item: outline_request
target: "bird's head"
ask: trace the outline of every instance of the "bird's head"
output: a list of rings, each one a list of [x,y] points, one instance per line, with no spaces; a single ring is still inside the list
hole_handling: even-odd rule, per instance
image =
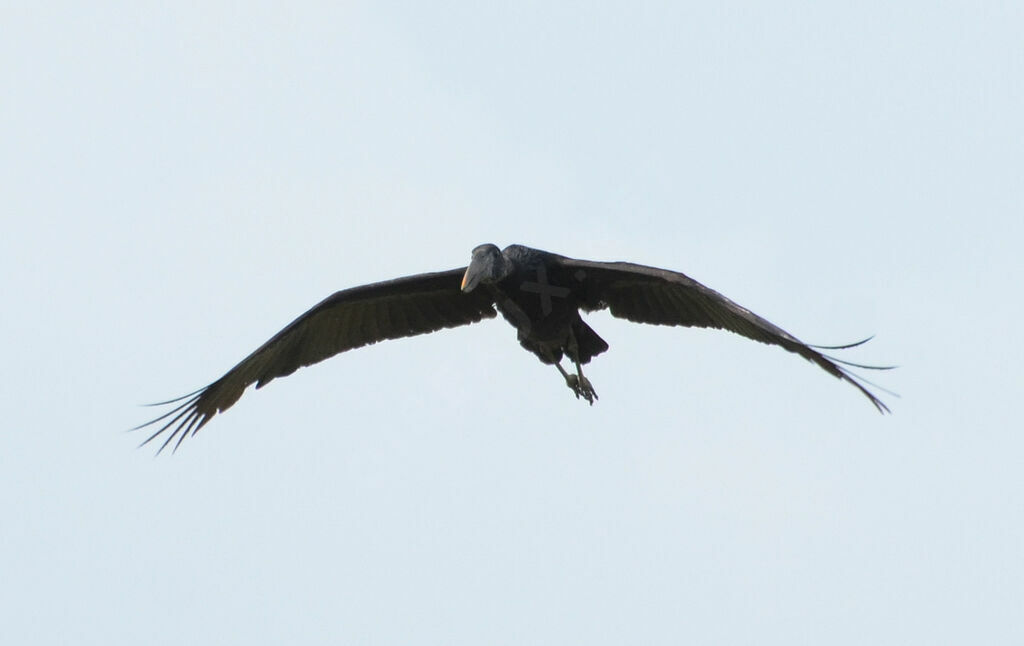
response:
[[[462,292],[470,292],[480,284],[493,284],[505,278],[511,271],[510,265],[498,247],[493,244],[482,244],[473,249],[470,263],[464,275],[461,285]]]

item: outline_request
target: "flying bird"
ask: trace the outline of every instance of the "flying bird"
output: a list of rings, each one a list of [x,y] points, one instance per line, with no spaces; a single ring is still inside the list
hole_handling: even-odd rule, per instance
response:
[[[260,388],[271,381],[345,351],[385,340],[417,335],[495,318],[497,311],[516,329],[519,343],[546,364],[554,365],[576,397],[592,405],[599,396],[590,381],[584,376],[582,367],[610,347],[581,317],[580,313],[608,309],[613,316],[639,323],[722,329],[796,353],[858,389],[881,413],[890,412],[886,405],[860,382],[848,367],[885,370],[892,366],[871,366],[842,361],[818,351],[852,348],[869,340],[838,346],[816,346],[805,343],[761,317],[682,273],[625,262],[598,262],[574,259],[520,245],[511,245],[502,250],[490,243],[474,247],[468,267],[404,277],[338,291],[311,308],[214,382],[190,394],[154,405],[178,404],[163,415],[134,429],[159,425],[142,446],[167,433],[158,453],[174,442],[175,451],[188,435],[194,435],[217,414],[230,408],[250,385]],[[575,372],[569,372],[560,364],[567,357]]]

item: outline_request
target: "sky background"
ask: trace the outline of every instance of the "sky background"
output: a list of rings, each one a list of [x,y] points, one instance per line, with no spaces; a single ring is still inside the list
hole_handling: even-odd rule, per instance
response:
[[[1024,11],[1020,2],[704,2],[14,3],[0,7],[0,328],[5,365],[0,381],[0,642],[7,644],[1024,644],[1024,460],[1021,247],[1024,235]],[[602,399],[591,408],[574,399],[557,374],[519,347],[503,320],[354,351],[251,392],[171,456],[135,448],[142,436],[123,432],[160,412],[137,405],[181,395],[215,379],[300,313],[336,289],[459,265],[482,242],[521,243],[583,259],[632,261],[683,271],[811,343],[840,343],[878,334],[849,359],[901,366],[876,377],[894,414],[882,417],[858,392],[793,355],[725,333],[633,325],[598,313],[587,320],[612,346],[587,371]]]

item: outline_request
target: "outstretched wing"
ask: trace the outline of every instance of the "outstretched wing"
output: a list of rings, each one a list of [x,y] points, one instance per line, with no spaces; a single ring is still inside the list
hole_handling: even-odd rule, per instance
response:
[[[497,316],[487,289],[463,294],[460,285],[465,268],[422,274],[338,291],[303,314],[220,378],[204,388],[164,404],[179,403],[174,409],[137,429],[163,422],[162,426],[141,444],[148,443],[170,430],[158,453],[177,437],[176,449],[187,435],[193,435],[216,414],[229,408],[238,400],[246,388],[255,383],[258,389],[276,378],[290,375],[301,367],[311,365],[342,352],[384,340],[417,335],[472,323]]]
[[[880,412],[889,412],[888,407],[862,384],[845,366],[873,369],[890,369],[892,366],[871,366],[851,363],[822,354],[815,349],[843,349],[859,345],[867,340],[843,346],[825,347],[809,345],[768,321],[713,290],[681,273],[624,262],[595,262],[558,257],[558,261],[580,285],[585,296],[581,306],[588,311],[608,308],[613,316],[640,323],[725,329],[763,343],[780,346],[816,364],[834,376],[850,383],[861,391]]]

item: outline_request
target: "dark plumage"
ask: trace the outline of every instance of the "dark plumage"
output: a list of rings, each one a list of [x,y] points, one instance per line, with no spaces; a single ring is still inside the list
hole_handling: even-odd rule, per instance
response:
[[[213,383],[191,394],[160,404],[178,404],[175,408],[140,428],[164,422],[143,444],[170,430],[160,450],[176,439],[175,450],[187,435],[193,435],[216,414],[230,408],[252,383],[259,389],[272,380],[345,351],[381,341],[431,332],[495,317],[495,307],[517,329],[519,343],[545,363],[555,365],[575,394],[592,404],[598,395],[583,374],[581,367],[609,347],[580,317],[580,313],[608,308],[614,316],[641,323],[725,329],[763,343],[777,345],[808,360],[857,388],[882,413],[889,409],[843,366],[887,370],[883,367],[854,364],[827,356],[817,350],[849,348],[864,342],[834,347],[809,346],[766,320],[681,273],[624,262],[596,262],[573,259],[519,245],[500,250],[492,243],[475,247],[469,267],[423,274],[338,291],[306,312]],[[567,373],[559,363],[566,356],[574,363],[576,374]]]

